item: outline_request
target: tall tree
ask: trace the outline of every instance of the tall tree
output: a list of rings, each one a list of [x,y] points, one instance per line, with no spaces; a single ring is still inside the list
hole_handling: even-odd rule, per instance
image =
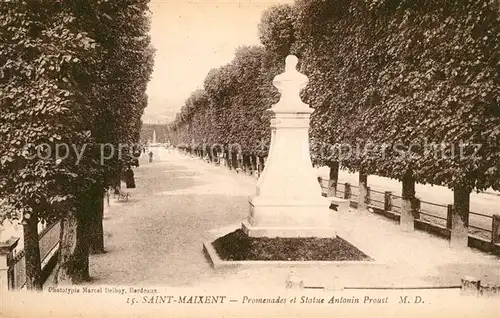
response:
[[[151,73],[154,52],[149,45],[147,7],[148,1],[55,1],[26,0],[17,2],[3,2],[0,8],[1,61],[3,66],[0,76],[2,110],[0,114],[0,197],[18,212],[5,214],[1,218],[20,219],[25,226],[28,288],[40,288],[39,276],[40,260],[36,227],[39,220],[61,222],[60,252],[56,281],[76,283],[89,279],[89,255],[93,220],[98,224],[102,221],[102,191],[114,176],[134,163],[131,157],[132,143],[138,141],[141,115],[146,104],[145,87]],[[102,163],[102,143],[115,145],[120,143],[126,145],[122,158],[113,153],[111,162]],[[122,99],[110,100],[108,94],[120,91]],[[126,63],[126,67],[116,62],[117,57]],[[123,74],[120,83],[114,77]],[[102,239],[102,232],[92,238]]]

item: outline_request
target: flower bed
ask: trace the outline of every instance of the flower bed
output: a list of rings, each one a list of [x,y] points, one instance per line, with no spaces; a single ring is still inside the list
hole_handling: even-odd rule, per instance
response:
[[[240,229],[237,230],[215,240],[212,244],[217,253],[222,260],[230,261],[251,260],[274,261],[368,261],[372,259],[351,244],[339,237],[332,238],[261,238],[249,237]]]

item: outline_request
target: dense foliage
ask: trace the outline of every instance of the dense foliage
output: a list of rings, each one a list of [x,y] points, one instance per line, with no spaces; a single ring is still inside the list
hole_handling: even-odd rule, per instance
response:
[[[205,80],[204,89],[193,92],[184,105],[173,123],[169,124],[170,137],[175,144],[182,143],[187,146],[193,146],[197,149],[207,146],[219,145],[218,149],[228,149],[233,144],[238,144],[242,151],[247,154],[258,154],[262,155],[267,151],[266,146],[269,142],[268,117],[265,111],[277,101],[277,91],[271,83],[274,76],[280,72],[283,67],[282,63],[277,62],[275,55],[268,53],[263,47],[252,46],[248,47],[240,47],[236,52],[234,60],[229,64],[210,71]]]
[[[55,152],[56,143],[72,145],[79,150],[90,141],[90,126],[93,120],[83,121],[82,118],[92,119],[92,107],[85,95],[91,90],[86,82],[97,59],[94,41],[85,33],[74,29],[75,17],[57,1],[47,1],[42,4],[35,1],[2,2],[0,17],[1,21],[0,64],[3,65],[1,74],[0,153],[0,194],[14,208],[18,215],[9,216],[22,219],[23,215],[28,218],[35,208],[40,208],[40,218],[55,218],[50,212],[58,210],[50,208],[53,204],[71,198],[74,193],[69,185],[88,174],[84,165],[75,165],[75,152],[70,150],[68,159],[58,162]]]
[[[134,163],[130,154],[134,143],[138,143],[141,126],[140,120],[147,101],[145,91],[152,69],[154,52],[150,45],[149,35],[148,0],[118,1],[94,1],[21,0],[2,2],[0,6],[0,132],[0,199],[12,208],[2,210],[0,217],[27,222],[63,220],[61,238],[61,255],[70,255],[60,259],[63,263],[69,260],[76,264],[79,258],[88,258],[87,244],[80,242],[88,239],[89,228],[81,225],[91,219],[90,213],[99,215],[92,202],[102,200],[103,190]],[[74,247],[83,249],[78,252],[65,250]],[[103,154],[103,148],[115,152]],[[62,268],[71,271],[65,264],[60,264]],[[67,240],[77,240],[75,245]],[[76,222],[68,222],[72,217]]]
[[[310,130],[313,159],[317,165],[339,161],[344,168],[401,179],[411,173],[417,182],[443,185],[479,191],[491,187],[500,189],[500,122],[498,57],[500,36],[499,7],[498,0],[448,0],[444,1],[372,0],[297,0],[294,5],[275,6],[264,13],[259,28],[261,41],[266,50],[254,49],[251,55],[237,54],[234,62],[208,74],[205,87],[208,97],[211,113],[208,120],[197,121],[186,115],[200,111],[192,105],[170,125],[171,133],[175,132],[177,140],[185,142],[205,136],[212,142],[237,142],[243,145],[243,152],[252,151],[247,147],[267,135],[268,121],[260,117],[272,101],[265,95],[252,94],[259,90],[266,92],[281,62],[287,54],[296,54],[300,59],[299,69],[309,77],[310,83],[302,92],[303,99],[314,109]],[[262,65],[268,60],[260,81],[252,81],[245,77],[253,71],[259,57]],[[194,125],[203,133],[196,135],[186,128]]]

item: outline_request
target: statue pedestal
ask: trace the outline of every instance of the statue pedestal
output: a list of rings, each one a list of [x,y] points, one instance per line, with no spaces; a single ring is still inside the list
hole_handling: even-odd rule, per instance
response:
[[[242,229],[249,237],[315,237],[330,238],[336,236],[336,232],[331,225],[331,219],[324,202],[262,202],[250,200],[250,215],[247,220],[242,222]]]
[[[275,113],[271,123],[272,130],[271,147],[266,165],[257,185],[256,195],[249,200],[250,212],[247,220],[243,222],[242,228],[250,237],[334,237],[335,233],[329,208],[330,204],[329,200],[321,195],[321,188],[317,180],[309,155],[308,129],[310,113],[298,112],[290,113]]]
[[[281,99],[271,110],[273,114],[271,121],[271,145],[266,165],[257,185],[256,195],[249,200],[250,208],[249,216],[242,224],[243,231],[252,237],[335,237],[335,232],[329,207],[330,201],[321,195],[321,189],[311,162],[309,148],[309,136],[308,132],[310,117],[313,110],[301,101],[299,95],[300,89],[307,84],[307,77],[294,70],[297,63],[296,57],[290,56],[286,59],[287,65],[286,72],[277,76],[273,83],[280,91]]]

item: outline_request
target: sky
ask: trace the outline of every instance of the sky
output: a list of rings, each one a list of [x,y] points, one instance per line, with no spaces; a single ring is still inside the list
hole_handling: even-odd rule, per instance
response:
[[[263,11],[272,5],[294,2],[286,0],[209,0],[205,1],[181,0],[151,0],[152,22],[151,31],[152,43],[156,50],[154,70],[147,90],[149,101],[142,120],[146,123],[165,123],[173,119],[189,95],[198,88],[203,88],[203,81],[210,70],[228,63],[233,59],[235,49],[239,46],[259,44],[257,26]]]

